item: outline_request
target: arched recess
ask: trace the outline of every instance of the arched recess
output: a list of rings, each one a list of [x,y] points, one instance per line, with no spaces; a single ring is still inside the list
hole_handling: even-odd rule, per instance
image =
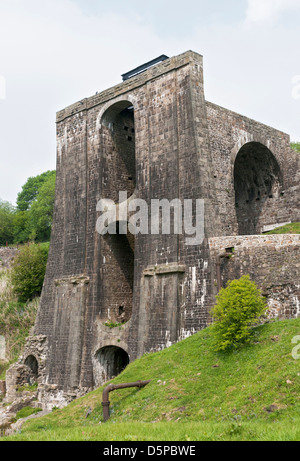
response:
[[[261,233],[262,227],[262,223],[264,220],[269,222],[272,217],[272,209],[276,201],[279,199],[282,186],[282,177],[279,164],[271,151],[264,145],[255,141],[244,144],[236,155],[234,166],[234,177],[235,199],[236,214],[239,235],[251,235]]]
[[[29,373],[29,377],[28,380],[31,385],[37,382],[38,380],[38,378],[39,370],[37,358],[32,355],[30,355],[25,359],[24,364],[30,369]]]
[[[125,369],[129,363],[129,356],[127,352],[123,349],[119,347],[115,346],[105,346],[98,350],[95,355],[94,360],[94,377],[95,385],[99,386],[110,380],[121,373]]]
[[[126,191],[129,198],[133,194],[136,186],[136,166],[135,143],[135,131],[134,108],[131,102],[126,100],[121,100],[107,107],[100,120],[100,142],[102,169],[101,174],[103,178],[102,187],[102,197],[113,200],[116,204],[119,202],[119,192]]]
[[[104,298],[102,304],[102,310],[100,315],[103,322],[109,321],[113,323],[125,323],[130,320],[132,314],[133,300],[135,257],[135,236],[128,231],[128,222],[116,222],[116,232],[112,234],[108,233],[103,237],[102,252],[105,262],[104,267],[103,290]]]

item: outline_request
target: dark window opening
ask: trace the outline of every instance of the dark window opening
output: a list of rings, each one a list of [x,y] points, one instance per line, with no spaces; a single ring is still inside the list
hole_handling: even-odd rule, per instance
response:
[[[28,377],[28,383],[31,385],[37,382],[38,378],[38,363],[36,358],[32,355],[31,355],[27,357],[24,363],[30,370]]]
[[[234,179],[236,210],[236,214],[238,226],[238,233],[241,235],[251,235],[261,233],[264,221],[271,222],[273,218],[272,209],[274,198],[279,198],[281,195],[282,181],[280,169],[277,161],[272,153],[267,147],[260,143],[255,142],[251,142],[244,145],[240,150],[236,158],[234,168]]]
[[[114,346],[106,346],[101,349],[97,352],[95,356],[96,362],[96,366],[94,371],[95,375],[95,380],[97,385],[101,385],[117,376],[128,366],[129,362],[129,357],[126,351],[121,348]]]

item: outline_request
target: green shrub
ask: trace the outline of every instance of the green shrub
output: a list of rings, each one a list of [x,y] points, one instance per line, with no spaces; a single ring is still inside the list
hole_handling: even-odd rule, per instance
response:
[[[10,365],[11,364],[5,361],[1,361],[0,359],[0,380],[5,380],[6,372]]]
[[[253,330],[252,328],[266,312],[267,307],[265,298],[261,295],[261,291],[257,287],[254,282],[251,281],[249,275],[242,277],[238,280],[229,281],[226,288],[222,288],[217,296],[217,302],[212,311],[212,315],[214,322],[212,326],[212,331],[215,338],[215,342],[216,350],[227,350],[231,348],[235,348],[239,345],[250,341]]]
[[[11,278],[14,291],[18,298],[19,302],[26,302],[33,299],[41,294],[46,268],[49,248],[49,244],[43,244],[39,245],[31,244],[31,245],[23,247],[13,262],[11,273]]]

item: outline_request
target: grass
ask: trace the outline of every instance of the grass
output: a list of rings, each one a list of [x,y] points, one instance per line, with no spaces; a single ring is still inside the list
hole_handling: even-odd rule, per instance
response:
[[[16,420],[23,418],[29,417],[30,416],[34,414],[36,414],[42,411],[40,408],[35,408],[28,406],[23,408],[16,413]]]
[[[13,290],[11,282],[10,269],[2,269],[0,272],[0,335],[5,337],[6,347],[6,358],[9,363],[0,363],[0,379],[5,379],[5,373],[9,366],[18,359],[21,354],[22,349],[29,334],[30,330],[34,324],[39,303],[39,297],[25,303],[19,302]]]
[[[210,327],[191,337],[160,352],[146,355],[130,364],[113,382],[120,383],[151,379],[151,383],[141,389],[134,388],[119,390],[110,393],[111,417],[107,423],[103,423],[102,408],[102,387],[75,401],[62,410],[55,410],[47,416],[26,422],[20,433],[1,440],[43,441],[50,440],[144,441],[253,440],[300,440],[300,362],[292,357],[292,351],[296,346],[291,340],[300,333],[300,319],[270,322],[255,329],[254,343],[231,353],[218,353],[213,351],[213,340]]]
[[[2,361],[0,359],[0,380],[5,380],[6,372],[10,366],[14,362],[10,362]]]
[[[17,392],[21,393],[25,391],[30,392],[34,392],[38,390],[38,383],[35,383],[31,385],[27,384],[24,384],[26,385],[17,388]]]
[[[14,437],[1,439],[5,441],[78,441],[127,442],[154,442],[158,441],[163,442],[175,441],[182,442],[215,441],[300,441],[300,433],[299,424],[295,423],[288,426],[283,423],[218,423],[207,422],[191,423],[187,422],[179,423],[170,422],[166,423],[155,423],[157,424],[132,422],[125,425],[118,423],[115,424],[107,423],[102,427],[78,426],[75,428],[45,428],[41,425],[35,430],[31,429],[27,430],[25,439],[22,431]],[[37,424],[37,420],[33,420],[30,425]]]
[[[269,235],[274,234],[300,234],[300,223],[290,223],[292,224],[287,224],[276,229],[265,233],[265,234]]]

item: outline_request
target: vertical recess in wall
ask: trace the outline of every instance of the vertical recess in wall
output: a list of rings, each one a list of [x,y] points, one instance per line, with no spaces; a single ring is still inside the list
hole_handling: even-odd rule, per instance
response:
[[[102,179],[102,198],[113,200],[116,204],[119,203],[119,192],[127,192],[128,199],[133,195],[136,184],[135,128],[134,119],[134,109],[130,101],[121,101],[109,107],[103,115],[101,123]],[[99,305],[100,309],[100,316],[102,320],[120,323],[126,322],[130,319],[132,312],[134,276],[134,254],[135,240],[133,235],[123,229],[127,227],[127,222],[117,222],[115,228],[115,234],[107,234],[101,237],[102,277],[102,298]]]
[[[260,143],[256,142],[249,142],[241,148],[235,160],[234,173],[235,199],[236,213],[238,224],[238,231],[240,235],[251,235],[261,233],[260,217],[263,214],[266,220],[266,214],[270,213],[270,225],[272,219],[276,219],[275,215],[276,207],[280,194],[282,184],[280,168],[273,154],[267,147]]]

